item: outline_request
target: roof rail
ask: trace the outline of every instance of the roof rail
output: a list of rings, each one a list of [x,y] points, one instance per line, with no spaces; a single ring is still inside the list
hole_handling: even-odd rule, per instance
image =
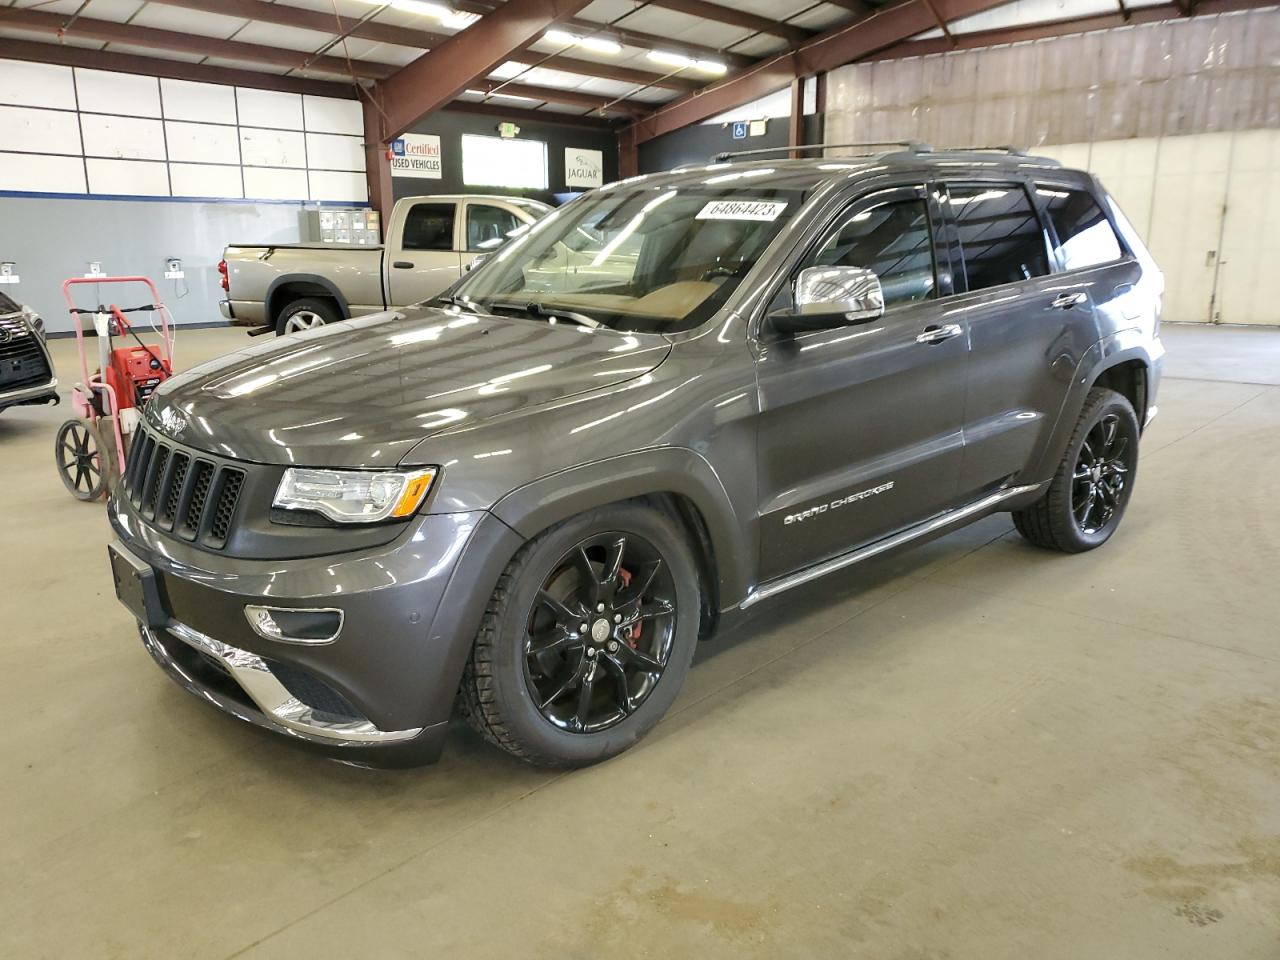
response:
[[[1028,148],[1019,146],[1006,144],[1005,145],[971,146],[949,147],[944,149],[950,152],[1001,152],[1016,156],[1028,156]]]
[[[830,149],[863,148],[882,146],[903,146],[912,152],[921,153],[931,152],[932,148],[929,144],[913,140],[905,141],[876,141],[849,143],[794,145],[741,151],[720,152],[711,158],[711,162],[719,163],[738,158],[778,153],[801,152]]]

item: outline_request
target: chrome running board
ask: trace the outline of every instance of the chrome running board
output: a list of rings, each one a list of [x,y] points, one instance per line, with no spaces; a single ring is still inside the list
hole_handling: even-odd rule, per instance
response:
[[[970,504],[944,513],[928,521],[866,546],[799,571],[788,576],[764,583],[755,589],[738,605],[744,610],[759,602],[770,598],[788,590],[865,560],[904,544],[936,532],[958,522],[989,510],[1002,502],[1036,491],[1044,484],[1034,484],[1003,489]]]

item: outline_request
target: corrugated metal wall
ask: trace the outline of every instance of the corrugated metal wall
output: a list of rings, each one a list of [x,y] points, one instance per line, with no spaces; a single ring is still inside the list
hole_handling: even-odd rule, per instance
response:
[[[1280,7],[1243,13],[1170,22],[913,59],[852,65],[830,73],[825,138],[828,142],[919,139],[939,147],[1014,143],[1098,174],[1144,237],[1166,275],[1166,319],[1280,325],[1280,305],[1267,284],[1280,247],[1280,101]]]
[[[916,138],[940,146],[1015,143],[1031,146],[1280,127],[1280,7],[1248,12],[1165,22],[969,51],[851,65],[828,74],[826,139],[832,143]]]

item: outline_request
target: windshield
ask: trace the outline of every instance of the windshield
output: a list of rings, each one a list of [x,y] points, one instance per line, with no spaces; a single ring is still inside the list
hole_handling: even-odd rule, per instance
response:
[[[802,204],[801,190],[694,187],[654,187],[596,191],[568,204],[534,226],[526,228],[453,291],[454,296],[491,312],[551,317],[627,331],[669,333],[692,329],[707,320],[721,307],[771,241]]]

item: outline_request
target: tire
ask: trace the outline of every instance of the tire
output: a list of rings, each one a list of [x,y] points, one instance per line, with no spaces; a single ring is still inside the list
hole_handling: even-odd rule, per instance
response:
[[[1035,546],[1067,553],[1078,553],[1099,547],[1113,535],[1122,519],[1133,490],[1138,459],[1139,429],[1137,417],[1128,399],[1114,391],[1096,386],[1089,392],[1063,458],[1045,494],[1033,504],[1012,514],[1016,530]]]
[[[96,432],[85,421],[78,419],[69,419],[60,426],[55,437],[55,461],[60,477],[70,493],[78,499],[86,502],[100,499],[105,489],[102,464],[103,451]]]
[[[331,323],[339,322],[342,318],[332,302],[317,298],[303,298],[288,303],[279,313],[276,320],[276,335],[280,336],[322,326]]]
[[[464,673],[460,694],[462,710],[473,727],[489,741],[526,762],[540,766],[580,768],[624,752],[654,727],[674,701],[691,663],[699,631],[700,604],[698,570],[683,532],[670,516],[635,501],[590,511],[551,527],[519,549],[500,578],[490,600]],[[596,587],[583,573],[589,568]]]

